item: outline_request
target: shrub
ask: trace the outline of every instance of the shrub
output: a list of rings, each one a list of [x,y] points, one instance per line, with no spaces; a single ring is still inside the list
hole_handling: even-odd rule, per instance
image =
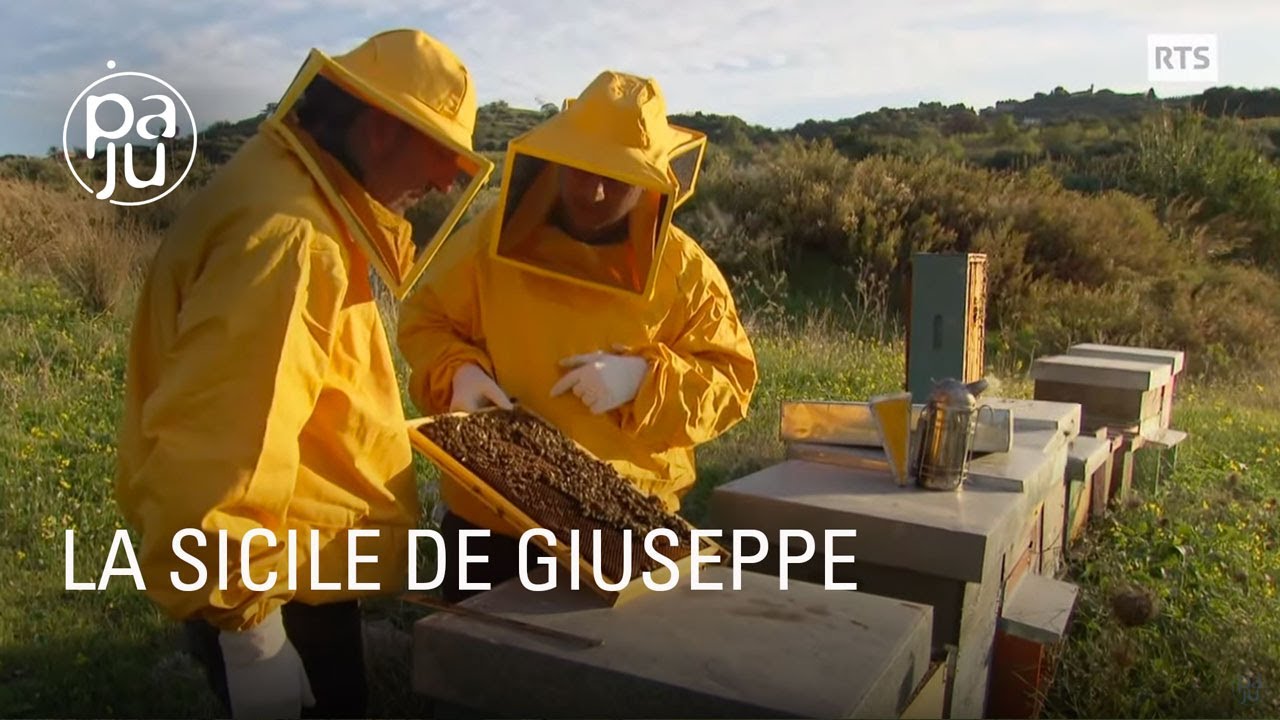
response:
[[[88,311],[96,313],[113,309],[123,300],[137,279],[157,240],[156,234],[137,220],[117,214],[115,207],[83,194],[55,190],[29,183],[0,180],[0,255],[8,267],[17,267],[54,277],[79,299]]]
[[[1223,217],[1242,225],[1247,237],[1239,256],[1274,270],[1280,270],[1280,168],[1258,145],[1256,133],[1249,132],[1241,122],[1231,118],[1212,120],[1191,111],[1170,111],[1145,119],[1138,132],[1136,153],[1109,164],[1107,170],[1116,186],[1130,192],[1152,198],[1160,207],[1176,201],[1190,200],[1199,203],[1197,219],[1204,222]]]
[[[852,314],[865,314],[866,304],[857,291],[869,278],[883,281],[881,309],[893,320],[906,312],[910,255],[919,252],[979,251],[988,255],[988,320],[993,347],[1022,357],[1060,351],[1073,342],[1092,341],[1177,347],[1190,352],[1193,371],[1257,364],[1274,355],[1280,340],[1274,329],[1280,313],[1280,287],[1274,277],[1213,261],[1245,232],[1239,224],[1223,219],[1201,221],[1200,204],[1186,200],[1161,205],[1114,189],[1091,195],[1066,189],[1051,169],[1040,165],[1026,172],[996,172],[937,156],[919,160],[896,156],[875,156],[852,162],[829,142],[788,140],[764,151],[748,162],[720,164],[703,176],[700,197],[690,204],[693,221],[704,228],[703,244],[729,273],[759,273],[752,263],[768,258],[790,279],[790,293],[813,296],[838,277],[823,266],[839,268],[843,278],[858,278],[846,293]]]

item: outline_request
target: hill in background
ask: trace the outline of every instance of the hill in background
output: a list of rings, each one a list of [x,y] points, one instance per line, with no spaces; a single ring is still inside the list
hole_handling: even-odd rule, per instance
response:
[[[1153,92],[1126,94],[1103,89],[1071,92],[1059,87],[1047,93],[1038,93],[1030,99],[1000,101],[993,107],[977,110],[965,105],[944,105],[938,102],[922,103],[913,108],[884,108],[837,120],[809,120],[787,129],[769,128],[748,122],[736,116],[702,112],[671,115],[672,122],[706,133],[711,144],[730,151],[760,146],[792,136],[812,140],[829,139],[846,154],[859,157],[885,149],[876,139],[895,138],[910,139],[932,134],[941,137],[989,132],[1005,115],[1018,127],[1074,123],[1113,126],[1135,123],[1144,116],[1168,108],[1196,108],[1212,118],[1227,115],[1248,119],[1280,117],[1280,89],[1211,88],[1200,94],[1159,100]],[[555,112],[555,105],[545,105],[540,109],[517,108],[499,100],[479,107],[474,145],[478,151],[502,152],[508,142]],[[215,122],[200,134],[201,153],[214,165],[224,162],[255,129],[265,114],[235,122]],[[1280,146],[1280,135],[1272,143]]]
[[[842,317],[900,321],[906,310],[905,282],[913,252],[986,252],[991,266],[988,345],[998,355],[1023,359],[1081,341],[1183,348],[1196,367],[1214,374],[1274,364],[1280,353],[1280,91],[1215,88],[1198,95],[1161,100],[1152,93],[1072,92],[1057,88],[1023,101],[1003,101],[984,109],[933,102],[906,108],[884,108],[841,120],[807,121],[787,129],[765,128],[734,116],[699,112],[671,116],[674,122],[705,132],[711,143],[696,195],[680,211],[680,222],[714,258],[756,320],[802,316],[794,304],[855,308]],[[214,124],[201,133],[198,156],[183,191],[123,214],[148,229],[164,229],[189,192],[193,192],[255,131],[270,106],[256,118]],[[495,159],[516,136],[558,111],[554,105],[522,110],[497,101],[480,107],[474,146]],[[58,157],[0,159],[0,176],[61,188],[82,195]],[[435,196],[411,213],[416,226],[432,229]],[[84,159],[81,177],[106,178]],[[476,206],[494,201],[496,178]],[[175,152],[168,160],[181,168],[187,160]]]

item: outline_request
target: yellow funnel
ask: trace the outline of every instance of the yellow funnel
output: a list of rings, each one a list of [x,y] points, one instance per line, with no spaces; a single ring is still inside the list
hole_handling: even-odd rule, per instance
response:
[[[908,391],[877,396],[870,399],[869,404],[872,414],[875,419],[883,447],[893,474],[899,486],[905,486],[909,483],[908,472],[908,457],[910,441],[910,418],[912,406],[912,396]]]

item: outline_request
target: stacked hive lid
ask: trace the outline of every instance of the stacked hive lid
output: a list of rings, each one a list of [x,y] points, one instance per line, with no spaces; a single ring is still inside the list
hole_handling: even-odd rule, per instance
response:
[[[1174,381],[1183,368],[1186,356],[1181,351],[1093,344],[1081,344],[1070,347],[1065,354],[1035,359],[1030,374],[1035,383],[1035,399],[1079,403],[1083,410],[1082,429],[1091,432],[1104,427],[1142,434],[1150,434],[1170,426]]]

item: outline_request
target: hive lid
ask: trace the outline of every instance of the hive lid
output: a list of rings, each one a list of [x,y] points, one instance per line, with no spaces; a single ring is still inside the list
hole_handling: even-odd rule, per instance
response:
[[[1030,372],[1031,378],[1038,381],[1048,381],[1087,386],[1146,391],[1168,385],[1172,376],[1172,365],[1165,362],[1154,362],[1068,355],[1057,355],[1035,359]]]
[[[1182,372],[1185,362],[1185,355],[1183,351],[1173,350],[1088,343],[1072,345],[1065,353],[1072,356],[1112,358],[1122,360],[1134,360],[1144,362],[1165,362],[1170,365],[1172,374],[1176,376]]]

